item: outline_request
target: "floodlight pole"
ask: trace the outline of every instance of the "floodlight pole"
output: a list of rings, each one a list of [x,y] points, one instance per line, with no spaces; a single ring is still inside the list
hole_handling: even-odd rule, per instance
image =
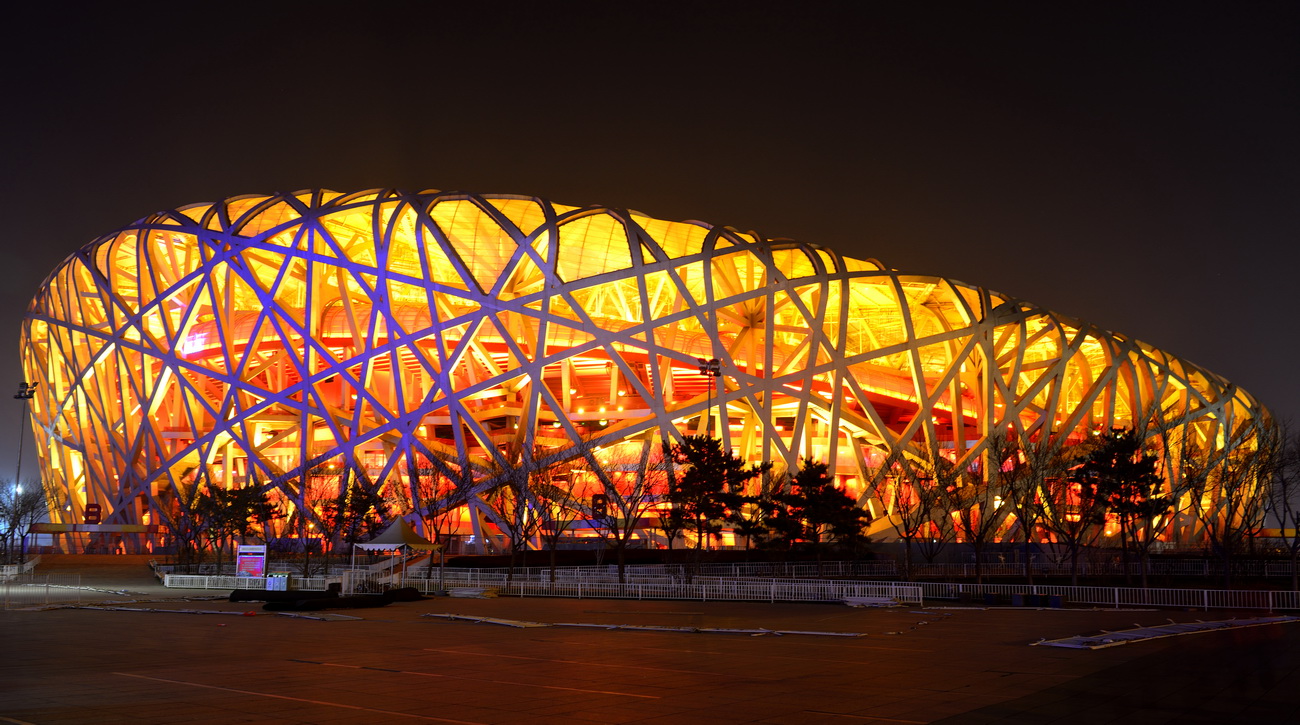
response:
[[[20,381],[17,393],[12,397],[24,401],[20,409],[20,414],[18,434],[19,440],[19,446],[14,485],[14,496],[18,494],[21,488],[21,468],[24,440],[24,424],[28,407],[26,402],[33,398],[39,382],[30,384],[25,381]],[[20,542],[20,565],[25,561],[25,549],[26,533],[22,532]]]
[[[713,402],[715,383],[716,379],[721,376],[721,361],[716,358],[709,359],[697,358],[700,374],[709,378],[709,386],[706,393],[706,414],[708,418],[706,426],[707,435],[712,436],[713,420]]]

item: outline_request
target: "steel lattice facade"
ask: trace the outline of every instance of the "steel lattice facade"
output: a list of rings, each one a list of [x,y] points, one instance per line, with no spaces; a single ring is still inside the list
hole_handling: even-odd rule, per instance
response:
[[[404,487],[411,461],[470,472],[476,492],[488,490],[502,470],[539,467],[576,457],[601,466],[612,452],[709,430],[752,461],[826,460],[844,485],[879,516],[885,506],[871,484],[873,468],[891,451],[938,445],[956,459],[977,455],[992,431],[1077,434],[1132,424],[1153,409],[1212,447],[1267,416],[1253,397],[1208,371],[1129,338],[960,281],[900,272],[814,246],[693,222],[666,222],[621,209],[565,206],[522,196],[374,190],[352,194],[317,191],[242,197],[155,214],[82,247],[44,281],[23,323],[22,360],[28,380],[41,384],[30,409],[54,521],[82,522],[88,503],[100,506],[105,524],[155,523],[190,470],[218,486],[260,481],[302,506],[304,472],[331,460],[355,470],[366,485]],[[716,395],[698,369],[701,357],[722,362]]]

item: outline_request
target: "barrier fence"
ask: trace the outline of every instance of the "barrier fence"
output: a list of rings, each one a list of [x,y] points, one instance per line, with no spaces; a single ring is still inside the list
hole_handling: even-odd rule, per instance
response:
[[[850,577],[884,577],[897,576],[899,569],[893,560],[875,561],[828,561],[820,565],[815,562],[763,562],[720,564],[670,564],[626,565],[626,571],[665,571],[683,573],[689,570],[701,575],[724,576],[749,576],[807,578]],[[172,564],[154,563],[154,569],[161,576],[167,574],[188,574],[214,576],[234,574],[235,566],[232,561],[219,567],[212,563],[181,566]],[[350,570],[380,571],[395,566],[389,558],[376,562],[352,564],[334,562],[330,566],[330,575],[337,575]],[[439,569],[437,565],[430,566],[422,557],[408,565],[409,577],[437,578]],[[575,572],[617,572],[617,564],[589,566],[569,566],[557,567],[557,576],[571,575]],[[265,570],[296,572],[300,570],[300,563],[286,560],[271,560]],[[550,572],[549,566],[536,567],[516,567],[516,572]],[[445,567],[447,572],[474,570],[462,567]],[[396,566],[402,566],[400,557]]]
[[[552,583],[550,567],[491,568],[427,568],[422,565],[403,570],[400,562],[390,562],[392,572],[342,572],[340,576],[304,578],[291,575],[286,583],[288,589],[323,590],[331,582],[343,582],[345,592],[379,591],[387,587],[412,586],[427,594],[454,588],[493,588],[505,595],[612,598],[756,601],[838,601],[853,597],[887,597],[908,605],[937,601],[979,605],[1004,605],[1016,603],[1115,607],[1172,607],[1206,609],[1300,610],[1300,593],[1294,591],[1147,588],[1123,587],[936,582],[922,581],[913,583],[847,580],[838,576],[889,576],[893,561],[876,562],[826,562],[820,566],[825,578],[808,578],[819,566],[812,562],[784,563],[677,565],[628,565],[620,583],[617,566],[558,567]],[[225,589],[265,589],[266,578],[165,574],[164,582],[167,587]],[[1206,567],[1215,562],[1165,562]],[[996,564],[987,568],[1022,567],[1016,564]],[[1041,573],[1051,573],[1051,566],[1042,566]]]
[[[622,583],[608,578],[579,579],[575,578],[562,579],[514,578],[509,581],[503,576],[498,580],[480,576],[474,583],[465,582],[449,583],[450,588],[471,587],[496,589],[502,594],[515,596],[638,599],[666,599],[712,601],[819,602],[837,602],[852,598],[890,599],[901,604],[921,606],[923,602],[922,587],[904,583],[790,579],[729,579],[709,577],[694,577],[688,580],[669,576],[632,578]],[[416,587],[426,594],[433,593],[436,583],[431,580],[408,580],[402,584]]]
[[[1170,607],[1204,609],[1240,609],[1291,610],[1300,609],[1300,591],[1253,590],[1179,589],[1044,585],[1014,585],[919,582],[927,600],[954,600],[967,603],[1004,604],[1011,602],[1017,595],[1035,597],[1058,597],[1061,604],[1088,605],[1110,607]]]
[[[254,577],[221,575],[163,574],[162,579],[164,587],[191,589],[235,589],[264,590],[268,588],[268,581],[273,581],[275,577]],[[308,578],[289,576],[286,582],[288,590],[323,591],[330,582],[340,582],[340,577],[314,577]]]
[[[36,555],[19,564],[12,564],[0,565],[0,581],[7,581],[32,571],[41,562],[41,555]]]
[[[0,582],[0,597],[6,610],[11,609],[57,604],[80,603],[82,593],[79,574],[57,574],[41,575],[21,574],[7,581]]]
[[[626,571],[685,571],[690,568],[700,575],[806,578],[889,577],[905,575],[905,564],[892,558],[868,561],[787,562],[766,562],[714,564],[627,565]],[[1214,578],[1223,576],[1226,564],[1220,559],[1168,559],[1154,558],[1147,563],[1146,570],[1149,576]],[[1291,577],[1292,569],[1290,560],[1264,559],[1243,559],[1230,562],[1233,576],[1256,577]],[[929,563],[914,561],[909,568],[913,577],[936,579],[975,578],[978,568],[974,563]],[[1143,568],[1140,562],[1096,561],[1080,559],[1077,574],[1085,577],[1108,576],[1140,575]],[[182,566],[167,564],[155,565],[159,573],[212,575],[234,574],[234,562],[228,562],[219,568],[213,563]],[[1024,562],[985,562],[978,567],[980,576],[993,578],[1025,576]],[[1069,561],[1035,561],[1029,566],[1035,576],[1065,577],[1072,575]],[[332,561],[329,572],[313,576],[337,575],[355,569],[379,570],[393,565],[386,559],[376,563],[352,564]],[[273,560],[267,564],[267,571],[299,571],[302,563],[288,560]],[[615,564],[597,566],[559,567],[557,571],[572,572],[617,571]],[[428,578],[435,578],[439,567],[420,562],[411,566],[413,576],[424,576],[415,570],[428,572]],[[549,567],[519,567],[517,571],[549,571]],[[12,566],[0,567],[0,577],[11,572]],[[463,571],[459,566],[445,571]],[[29,561],[24,570],[32,569]]]
[[[444,589],[491,588],[504,595],[569,597],[738,601],[827,602],[859,597],[892,599],[907,606],[939,602],[981,606],[1019,604],[1034,606],[1166,607],[1216,609],[1300,610],[1300,592],[1265,590],[1169,589],[1086,586],[917,582],[913,583],[779,578],[690,576],[660,571],[628,572],[621,584],[616,573],[559,571],[553,583],[547,570],[517,569],[512,577],[505,569],[447,569],[440,588],[437,578],[409,577],[397,572],[392,577],[368,577],[364,586],[358,581],[345,582],[344,592],[378,591],[388,587],[411,586],[428,595]],[[255,577],[167,575],[164,580],[167,587],[206,589],[263,589],[267,580]],[[289,590],[324,590],[328,584],[348,577],[289,578]]]
[[[1290,562],[1283,560],[1244,560],[1231,562],[1227,568],[1221,560],[1205,559],[1157,560],[1149,561],[1146,568],[1148,576],[1187,577],[1200,577],[1209,578],[1222,577],[1226,568],[1230,569],[1233,576],[1254,577],[1291,577],[1292,570]],[[931,578],[973,578],[978,574],[975,563],[924,563],[912,562],[911,572],[914,577]],[[1124,576],[1126,571],[1130,576],[1139,577],[1142,572],[1141,562],[1131,562],[1126,566],[1121,562],[1092,562],[1081,560],[1078,564],[1078,574],[1083,577],[1106,576]],[[979,574],[985,577],[1002,577],[1025,576],[1024,562],[985,562],[978,567]],[[1071,566],[1068,561],[1060,562],[1032,562],[1030,568],[1035,576],[1071,576]],[[905,565],[899,564],[896,571],[900,575],[904,573]]]

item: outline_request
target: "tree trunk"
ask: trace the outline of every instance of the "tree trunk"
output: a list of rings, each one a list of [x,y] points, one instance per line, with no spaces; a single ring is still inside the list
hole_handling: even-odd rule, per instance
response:
[[[1079,542],[1076,540],[1071,540],[1069,547],[1071,562],[1071,586],[1078,586],[1078,564]]]
[[[1129,564],[1129,549],[1127,532],[1127,528],[1121,519],[1120,535],[1121,533],[1121,554],[1122,564],[1124,571],[1124,581],[1126,586],[1131,586],[1131,574]]]
[[[1025,557],[1024,567],[1025,575],[1028,584],[1033,585],[1034,581],[1032,563],[1032,555],[1031,551],[1032,537],[1032,526],[1030,529],[1025,531],[1024,553]]]
[[[1292,591],[1300,591],[1300,572],[1297,572],[1297,563],[1300,558],[1300,548],[1293,544],[1291,548],[1291,587]]]
[[[1232,563],[1231,550],[1226,544],[1221,547],[1221,555],[1223,562],[1223,585],[1225,589],[1230,588],[1232,580],[1232,572],[1231,565]]]

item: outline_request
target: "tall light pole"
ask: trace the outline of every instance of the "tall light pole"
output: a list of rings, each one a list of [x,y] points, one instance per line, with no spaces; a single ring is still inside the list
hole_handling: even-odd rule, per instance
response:
[[[697,358],[700,374],[709,378],[709,387],[707,391],[706,404],[706,413],[708,417],[706,429],[707,434],[712,436],[713,419],[712,402],[716,378],[721,377],[721,364],[718,358],[707,359],[701,358]]]
[[[16,474],[14,484],[15,488],[14,493],[16,497],[21,489],[21,468],[24,438],[24,423],[27,416],[27,402],[33,398],[39,383],[28,383],[22,380],[19,384],[17,393],[12,397],[23,401],[20,411],[19,429],[18,433],[19,439],[19,445],[18,458],[16,466]],[[25,545],[26,533],[21,533],[20,557],[25,560]]]

